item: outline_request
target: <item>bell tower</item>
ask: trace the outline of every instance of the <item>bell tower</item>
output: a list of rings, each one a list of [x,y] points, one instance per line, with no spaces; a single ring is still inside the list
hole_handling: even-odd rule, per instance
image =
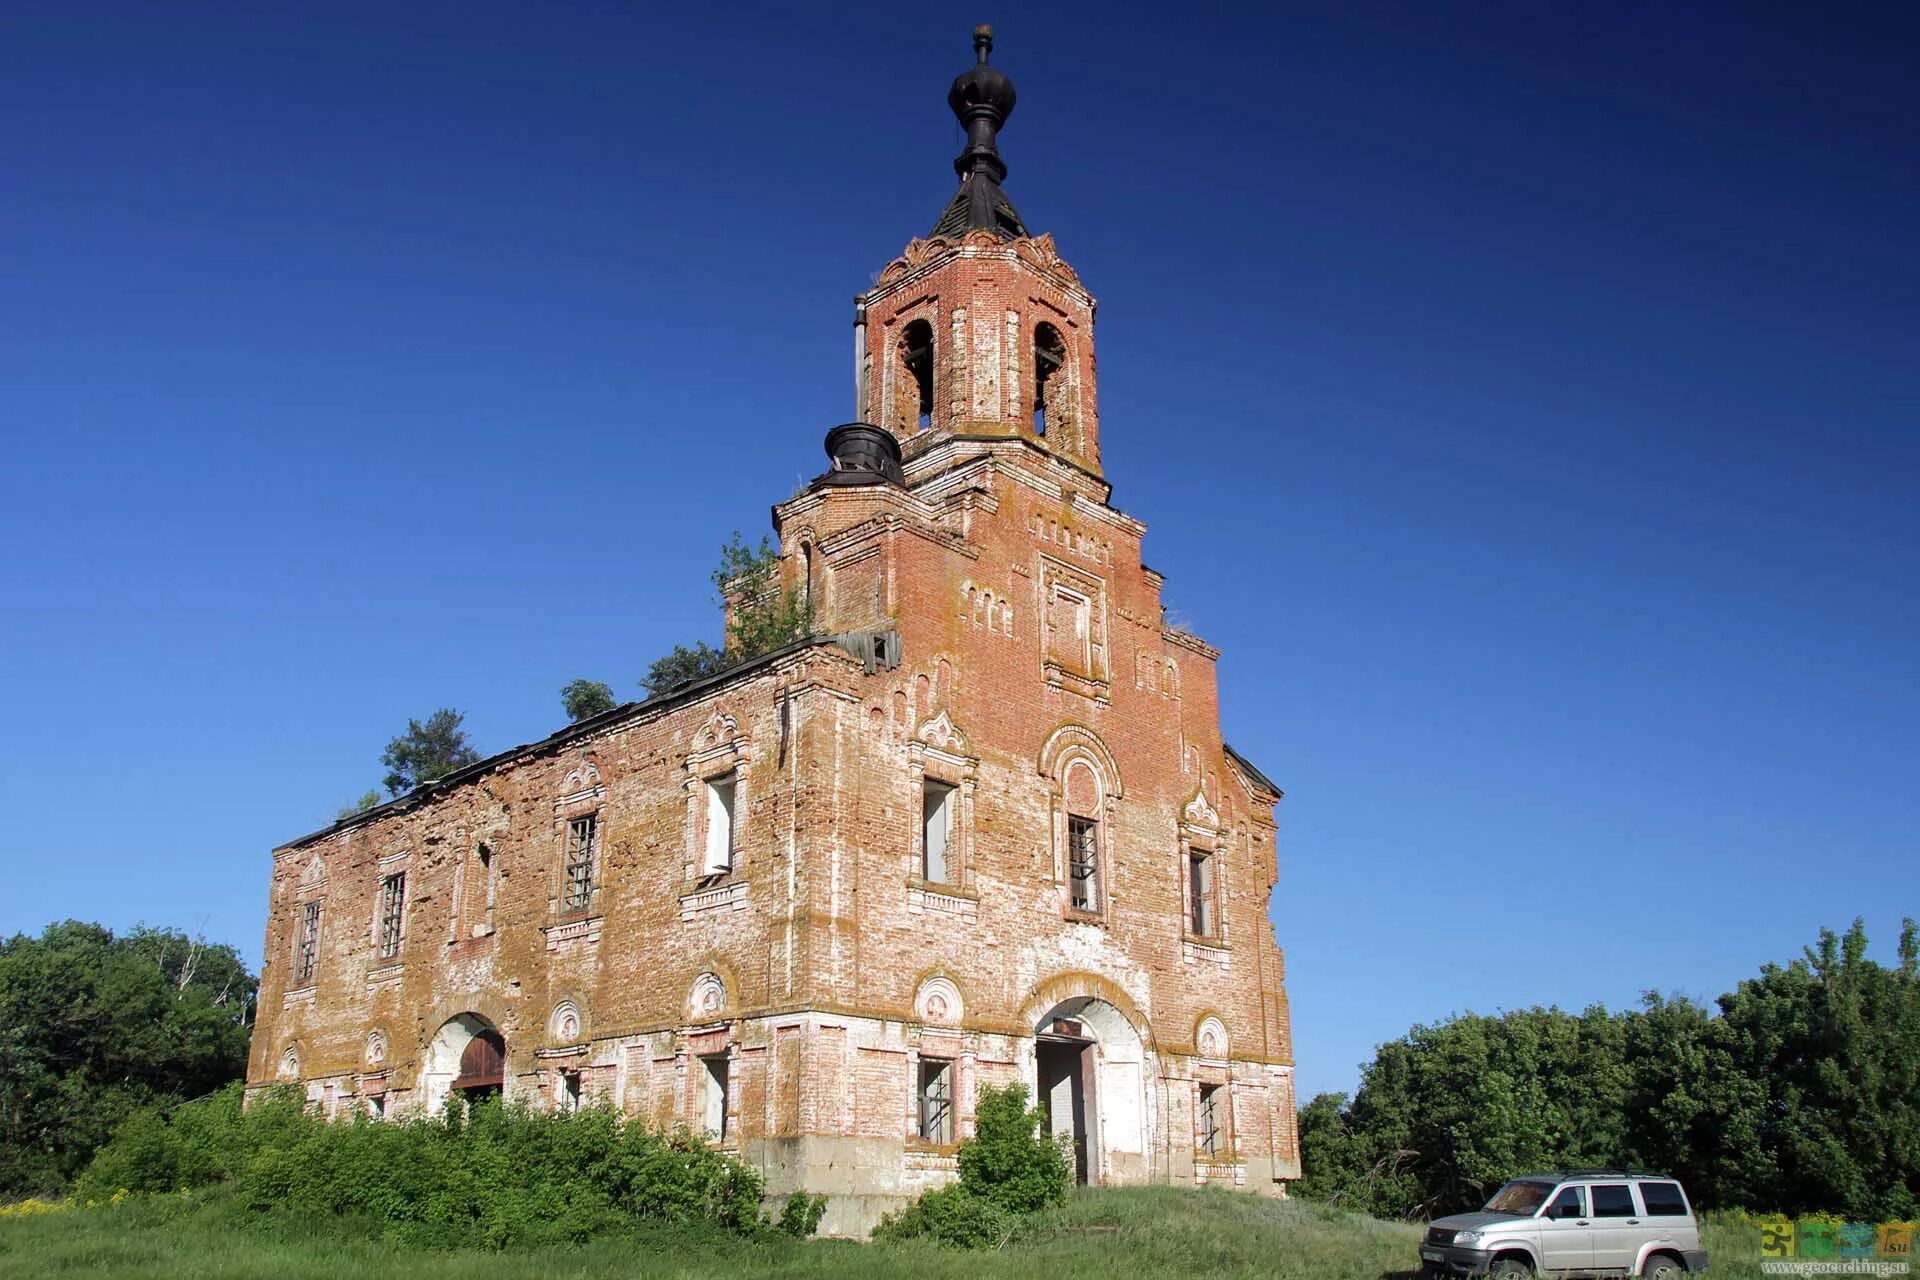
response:
[[[1047,235],[1032,236],[1002,187],[1008,171],[996,142],[1015,106],[1013,82],[989,61],[994,42],[991,27],[979,26],[972,33],[977,64],[954,79],[948,103],[966,131],[966,145],[954,162],[960,185],[926,237],[914,239],[882,272],[877,285],[856,298],[856,418],[882,426],[898,440],[908,461],[941,440],[1019,437],[1097,477],[1100,465],[1093,331],[1096,304]]]

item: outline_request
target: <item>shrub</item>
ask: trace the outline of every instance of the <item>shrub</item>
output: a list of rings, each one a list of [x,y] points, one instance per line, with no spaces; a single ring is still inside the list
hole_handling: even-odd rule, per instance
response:
[[[1001,1247],[1017,1228],[1019,1217],[959,1182],[922,1195],[905,1210],[886,1219],[874,1233],[876,1239],[898,1240],[919,1237],[962,1248]]]
[[[1045,1116],[1037,1109],[1028,1109],[1026,1087],[1016,1084],[1002,1088],[982,1089],[976,1109],[976,1137],[962,1146],[958,1158],[961,1182],[973,1193],[1014,1214],[1030,1213],[1064,1200],[1072,1179],[1072,1162],[1063,1143],[1040,1135]]]
[[[755,1171],[684,1133],[660,1134],[599,1107],[567,1115],[538,1114],[518,1105],[481,1104],[450,1124],[435,1120],[326,1122],[286,1095],[266,1099],[243,1111],[237,1085],[211,1100],[135,1116],[100,1152],[81,1180],[81,1196],[103,1198],[118,1189],[158,1193],[229,1182],[244,1208],[261,1214],[293,1211],[362,1217],[388,1237],[425,1245],[571,1243],[646,1221],[712,1224],[742,1235],[761,1230],[761,1180]],[[790,1205],[791,1233],[818,1225],[819,1208]]]
[[[976,1136],[959,1148],[960,1182],[921,1196],[913,1205],[883,1221],[875,1236],[890,1239],[925,1237],[961,1247],[999,1247],[1017,1230],[1021,1216],[1063,1201],[1071,1184],[1072,1164],[1066,1143],[1042,1136],[1043,1114],[1027,1107],[1026,1087],[1018,1085],[982,1089],[976,1109]]]
[[[779,1230],[796,1238],[807,1238],[815,1233],[824,1214],[828,1198],[824,1195],[811,1195],[803,1191],[794,1191],[787,1199],[777,1225]]]

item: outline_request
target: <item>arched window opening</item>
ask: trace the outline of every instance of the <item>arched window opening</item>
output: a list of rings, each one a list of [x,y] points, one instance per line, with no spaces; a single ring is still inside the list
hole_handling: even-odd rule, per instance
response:
[[[916,390],[917,397],[912,422],[919,431],[931,427],[934,391],[934,336],[931,324],[922,318],[907,324],[899,343],[899,356],[902,372]]]
[[[1049,410],[1065,380],[1061,372],[1066,356],[1065,342],[1051,323],[1041,322],[1034,331],[1034,396],[1032,425],[1036,435],[1045,437],[1049,423]],[[1052,416],[1057,421],[1060,416],[1056,411]]]

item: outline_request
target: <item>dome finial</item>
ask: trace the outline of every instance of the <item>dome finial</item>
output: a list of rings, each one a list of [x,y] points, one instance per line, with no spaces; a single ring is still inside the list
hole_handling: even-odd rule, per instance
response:
[[[976,228],[989,229],[1010,240],[1027,232],[1000,189],[1008,170],[997,149],[997,135],[1014,109],[1016,94],[1012,81],[988,60],[994,43],[992,27],[984,23],[972,29],[977,64],[955,79],[947,96],[950,107],[967,132],[967,145],[953,163],[962,188],[934,228],[934,235],[952,235]]]
[[[973,42],[977,57],[977,65],[987,65],[993,46],[993,27],[989,24],[979,24],[973,28]]]

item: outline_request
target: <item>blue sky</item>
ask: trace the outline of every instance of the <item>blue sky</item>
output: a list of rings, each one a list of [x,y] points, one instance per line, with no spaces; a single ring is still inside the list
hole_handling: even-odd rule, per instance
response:
[[[455,705],[485,750],[534,739],[559,725],[558,686],[584,674],[630,693],[649,660],[680,639],[718,636],[705,576],[716,546],[821,466],[821,432],[850,415],[849,300],[949,198],[958,134],[943,98],[977,20],[993,20],[1021,101],[1003,138],[1011,195],[1098,295],[1103,446],[1118,505],[1150,523],[1147,552],[1177,613],[1221,648],[1227,737],[1285,786],[1275,921],[1288,955],[1302,1093],[1351,1086],[1375,1043],[1457,1010],[1633,1002],[1648,987],[1707,997],[1860,914],[1885,958],[1915,894],[1920,401],[1920,99],[1910,74],[1920,22],[1912,8],[1493,4],[1225,8],[850,6],[669,12],[612,4],[34,6],[9,15],[0,69],[0,801],[0,933],[70,917],[180,925],[259,953],[269,852],[377,781],[379,749],[408,716]]]

